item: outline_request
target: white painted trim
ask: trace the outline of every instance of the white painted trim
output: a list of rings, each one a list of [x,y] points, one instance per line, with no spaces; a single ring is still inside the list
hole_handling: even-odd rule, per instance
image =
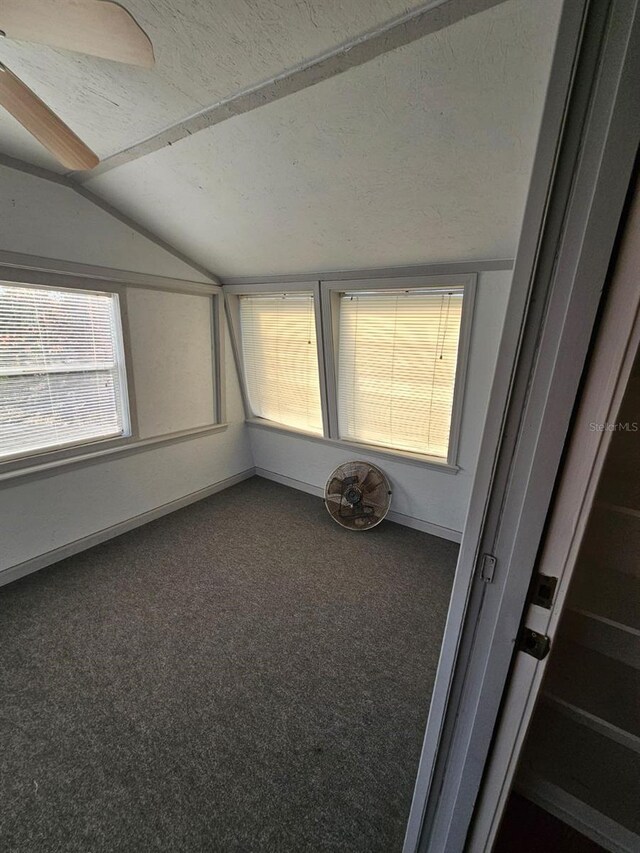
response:
[[[391,461],[423,467],[449,474],[457,474],[461,469],[456,465],[452,465],[443,460],[411,453],[348,440],[331,438],[255,417],[247,417],[246,422],[247,426],[280,433],[340,448],[346,451],[351,450],[364,454],[380,457]]]
[[[251,468],[216,483],[121,522],[11,567],[0,572],[0,586],[4,585],[59,561],[111,539],[210,496],[254,476],[255,470]]]
[[[462,531],[455,530],[430,522],[403,514],[393,510],[390,510],[386,517],[389,520],[404,526],[460,544],[462,537]]]
[[[552,513],[547,523],[547,534],[537,563],[540,573],[558,577],[558,585],[550,611],[530,604],[524,620],[528,627],[550,637],[553,646],[589,517],[594,507],[614,508],[595,501],[598,483],[612,434],[585,429],[587,423],[615,422],[640,341],[640,293],[637,286],[637,271],[640,258],[640,240],[632,235],[640,233],[640,190],[637,186],[634,200],[629,211],[605,306],[571,435]],[[513,665],[476,809],[475,819],[469,842],[472,853],[488,853],[494,844],[528,730],[542,687],[549,658],[537,662],[525,655],[519,655]],[[571,607],[570,610],[615,628],[637,634],[633,629],[596,614]]]
[[[280,474],[260,467],[255,467],[255,475],[261,477],[321,498],[324,496],[324,488]]]
[[[464,848],[510,666],[528,589],[593,328],[638,145],[638,24],[636,0],[591,3],[577,0],[563,7],[501,345],[431,704],[403,853],[460,853]],[[495,555],[498,566],[491,584],[483,582],[480,569],[484,553]]]
[[[300,292],[314,295],[315,289],[314,285],[318,282],[317,278],[305,280],[293,280],[290,276],[288,281],[277,279],[273,281],[265,282],[255,282],[251,284],[234,284],[224,286],[224,294],[234,296],[263,294],[296,293]]]
[[[3,280],[38,284],[43,275],[56,280],[51,286],[64,286],[93,289],[104,288],[105,284],[124,285],[128,286],[182,293],[182,292],[206,295],[221,294],[221,287],[217,282],[207,283],[141,273],[14,252],[4,250],[0,250],[0,278]],[[83,284],[78,282],[84,278],[89,280]],[[100,285],[92,285],[91,281],[97,281]],[[38,279],[32,282],[32,277]]]
[[[70,189],[70,182],[64,173],[55,172],[50,169],[36,165],[21,159],[0,153],[0,166],[45,180],[65,187]]]
[[[226,430],[229,424],[223,423],[204,426],[141,439],[130,438],[118,439],[101,443],[109,445],[97,448],[95,442],[91,451],[83,453],[76,452],[83,447],[76,445],[68,450],[74,454],[51,459],[51,456],[59,452],[54,451],[39,455],[40,460],[46,457],[46,461],[37,462],[37,457],[31,457],[31,464],[24,465],[26,458],[15,460],[10,464],[21,466],[0,470],[0,489],[6,484],[11,484],[17,480],[34,479],[57,474],[71,469],[101,462],[107,459],[116,459],[131,453],[140,452],[164,445],[200,437]]]
[[[477,273],[510,270],[514,267],[514,259],[481,259],[474,261],[427,263],[409,266],[329,271],[283,275],[235,277],[223,277],[219,279],[225,290],[230,292],[233,287],[251,287],[260,285],[277,284],[283,285],[296,282],[339,281],[349,281],[361,279],[371,280],[375,279],[451,275],[459,276]]]
[[[357,291],[371,291],[427,289],[439,290],[459,286],[466,288],[474,284],[477,279],[477,273],[475,271],[462,274],[432,275],[412,276],[409,283],[404,278],[382,277],[374,279],[365,278],[356,278],[336,280],[325,280],[321,278],[320,282],[326,291],[339,293]]]
[[[314,291],[314,311],[316,327],[318,363],[323,431],[323,436],[331,436],[330,412],[330,399],[335,390],[329,387],[325,352],[326,344],[321,297],[321,281],[313,283]]]
[[[214,390],[213,422],[219,424],[227,422],[226,368],[226,334],[227,324],[225,311],[224,296],[221,290],[212,296],[210,309],[211,331],[211,352]]]
[[[239,302],[238,298],[225,293],[223,288],[223,294],[227,325],[229,332],[233,356],[239,383],[245,421],[252,416],[245,379],[244,363],[241,343],[239,335],[239,328],[240,324],[239,315]]]
[[[390,510],[386,517],[387,520],[454,542],[460,542],[462,534],[458,531],[397,512]],[[283,475],[257,466],[254,473],[258,476],[307,493],[322,498],[324,497],[324,488]]]
[[[320,358],[322,343],[320,322],[318,316],[318,303],[317,282],[295,282],[289,281],[284,289],[281,283],[261,284],[254,288],[247,288],[241,285],[221,289],[224,300],[230,337],[240,388],[246,422],[262,420],[255,417],[251,409],[246,381],[242,346],[239,297],[243,295],[253,295],[260,293],[302,292],[311,294],[313,299],[317,338],[318,358]],[[321,399],[321,405],[323,400],[322,390],[323,386],[323,378],[319,368]],[[323,423],[325,418],[323,405]]]

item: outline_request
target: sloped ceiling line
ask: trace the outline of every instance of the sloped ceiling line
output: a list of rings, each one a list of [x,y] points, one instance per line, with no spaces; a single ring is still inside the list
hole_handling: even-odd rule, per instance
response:
[[[87,188],[80,186],[65,176],[0,153],[0,166],[20,171],[63,186],[79,194],[119,221],[203,275],[218,285],[272,283],[284,284],[296,281],[317,281],[321,274],[324,280],[339,280],[368,277],[373,279],[405,276],[459,274],[474,272],[508,270],[513,269],[514,259],[504,258],[467,262],[375,269],[350,270],[342,271],[338,270],[313,273],[271,276],[221,277],[215,274],[180,251],[157,235],[123,213]]]
[[[125,164],[146,156],[191,136],[195,133],[293,94],[365,63],[390,51],[409,44],[423,37],[443,29],[455,23],[499,4],[505,0],[432,0],[428,4],[338,47],[320,57],[300,65],[256,86],[251,87],[206,108],[148,138],[104,159],[99,166],[89,172],[69,172],[67,177],[80,184]]]
[[[151,231],[87,188],[70,179],[66,176],[55,173],[49,170],[0,153],[0,166],[29,174],[44,180],[59,184],[79,194],[109,215],[159,247],[210,280],[213,284],[221,284],[219,277],[210,270],[189,257],[155,233]]]

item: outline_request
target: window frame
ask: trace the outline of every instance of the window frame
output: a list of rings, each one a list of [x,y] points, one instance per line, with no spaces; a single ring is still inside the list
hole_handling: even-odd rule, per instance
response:
[[[451,273],[428,275],[396,275],[389,277],[362,277],[331,279],[323,278],[321,273],[317,278],[292,281],[261,281],[233,284],[224,284],[223,288],[234,356],[238,370],[246,422],[251,426],[303,437],[310,440],[384,457],[395,461],[421,465],[454,474],[459,470],[458,458],[466,382],[478,272],[465,272],[460,274]],[[441,288],[450,285],[463,286],[463,303],[456,369],[451,424],[447,458],[443,458],[339,437],[337,407],[337,378],[340,294],[357,290],[401,290]],[[254,294],[297,292],[313,293],[314,300],[323,432],[318,434],[255,416],[250,407],[245,378],[240,319],[239,296]]]
[[[327,379],[327,403],[329,412],[330,438],[365,449],[369,448],[373,451],[407,455],[437,465],[453,467],[457,466],[467,368],[477,279],[476,273],[461,275],[416,276],[406,279],[396,277],[371,279],[365,278],[342,281],[320,281],[323,323],[330,345],[325,347],[325,368]],[[412,290],[436,289],[454,285],[463,287],[463,302],[457,358],[449,439],[446,459],[425,454],[415,453],[358,441],[341,439],[339,433],[337,391],[339,348],[340,294],[353,291]]]
[[[19,451],[3,458],[0,464],[9,466],[13,463],[27,463],[31,458],[48,456],[94,445],[109,446],[132,436],[135,415],[132,396],[129,388],[128,337],[125,337],[123,302],[126,302],[126,294],[112,289],[92,287],[63,287],[51,284],[11,282],[0,276],[0,285],[5,284],[12,287],[60,293],[66,291],[74,293],[96,293],[108,295],[113,298],[112,309],[115,318],[113,342],[116,353],[116,371],[119,377],[122,412],[122,434],[66,441],[38,449]],[[32,376],[40,371],[33,370]]]
[[[250,285],[228,285],[223,287],[235,360],[237,364],[246,422],[255,425],[277,429],[318,439],[322,439],[327,436],[328,428],[326,400],[326,377],[323,369],[324,359],[324,343],[321,320],[319,282],[314,280],[280,283],[265,283]],[[318,367],[323,430],[322,435],[256,416],[251,409],[247,387],[243,354],[240,315],[240,297],[261,294],[290,293],[311,293],[313,298],[317,348]]]
[[[123,454],[226,429],[226,402],[224,372],[224,340],[226,331],[222,289],[219,285],[123,271],[21,255],[17,253],[0,252],[0,282],[30,288],[39,287],[56,290],[93,291],[117,295],[125,392],[123,402],[127,410],[129,428],[127,434],[110,438],[89,440],[12,456],[0,462],[0,483],[31,475],[40,476],[47,472],[88,463],[106,457],[116,457]],[[129,288],[142,288],[156,291],[209,296],[211,301],[212,378],[214,393],[214,404],[211,424],[150,437],[141,438],[138,423],[133,365],[126,293]]]

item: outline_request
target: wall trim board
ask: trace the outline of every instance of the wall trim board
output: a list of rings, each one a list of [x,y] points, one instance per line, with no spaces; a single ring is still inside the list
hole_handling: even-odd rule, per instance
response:
[[[8,568],[0,571],[0,586],[4,585],[102,543],[215,494],[254,476],[255,468],[249,468],[239,473],[131,518],[86,536]]]
[[[453,542],[460,543],[462,536],[462,532],[419,519],[391,510],[387,516],[388,520]],[[254,473],[258,476],[307,493],[322,498],[324,494],[324,488],[292,478],[257,466]]]
[[[432,458],[372,445],[346,439],[332,438],[316,434],[249,416],[244,422],[248,427],[275,432],[294,438],[298,438],[363,454],[376,456],[391,461],[426,468],[453,475],[462,470],[458,465],[444,461],[440,462]]]
[[[343,270],[305,273],[286,275],[249,276],[243,277],[218,277],[223,286],[238,286],[266,284],[288,284],[297,282],[348,281],[356,279],[370,279],[444,275],[462,275],[485,272],[512,270],[514,265],[514,259],[486,259],[470,261],[429,263],[396,267]]]
[[[16,252],[0,249],[0,278],[4,269],[24,282],[24,273],[30,273],[61,275],[78,279],[84,278],[101,281],[120,283],[130,286],[181,293],[211,294],[219,293],[221,289],[217,281],[201,282],[87,264]],[[78,282],[74,282],[74,286],[82,286]]]
[[[130,454],[143,452],[163,446],[202,437],[229,429],[229,423],[220,423],[193,428],[141,439],[127,438],[104,441],[98,450],[93,443],[93,449],[81,454],[77,454],[78,446],[73,447],[68,451],[73,455],[66,455],[38,464],[32,464],[25,467],[10,467],[3,471],[0,464],[0,491],[5,483],[10,486],[16,483],[65,473],[76,468],[113,460]]]
[[[391,510],[386,517],[391,521],[447,540],[457,543],[460,543],[462,539],[462,532],[445,527],[432,522],[428,522],[396,511]]]
[[[20,460],[16,463],[0,463],[0,490],[5,482],[11,485],[16,481],[24,482],[29,479],[35,479],[67,472],[69,470],[119,458],[128,454],[141,452],[159,447],[205,436],[227,430],[229,425],[227,422],[196,427],[141,439],[129,437],[103,441],[98,449],[95,442],[87,452],[78,454],[79,445],[73,446],[56,458],[44,462],[18,467],[14,465],[22,466],[26,459]],[[7,466],[3,471],[3,465]]]
[[[68,188],[72,188],[69,180],[64,173],[58,173],[51,170],[11,156],[0,152],[0,166],[24,173]]]
[[[254,476],[258,476],[300,490],[318,497],[323,497],[323,488],[260,468],[248,468],[243,471],[196,491],[114,525],[108,527],[8,568],[0,571],[0,587],[83,551],[109,540],[231,487]],[[396,512],[390,511],[387,517],[390,521],[451,541],[460,542],[461,538],[460,532]]]

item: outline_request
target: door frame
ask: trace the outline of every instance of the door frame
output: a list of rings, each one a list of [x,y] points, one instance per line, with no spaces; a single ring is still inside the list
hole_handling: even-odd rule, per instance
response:
[[[458,565],[403,850],[407,853],[458,853],[464,849],[512,661],[530,583],[611,258],[640,137],[640,21],[638,0],[566,0],[563,8],[506,321]],[[495,571],[483,572],[483,554],[495,557]]]
[[[612,431],[593,429],[591,425],[615,423],[640,344],[640,287],[637,280],[640,267],[640,186],[637,179],[622,235],[622,239],[572,429],[568,452],[561,474],[537,570],[541,573],[558,579],[556,593],[550,610],[530,603],[522,623],[535,631],[550,637],[552,648],[562,613],[604,464],[613,436]],[[514,661],[468,844],[469,850],[480,853],[492,850],[515,775],[529,725],[536,707],[549,657],[539,661],[529,655],[517,655]]]

